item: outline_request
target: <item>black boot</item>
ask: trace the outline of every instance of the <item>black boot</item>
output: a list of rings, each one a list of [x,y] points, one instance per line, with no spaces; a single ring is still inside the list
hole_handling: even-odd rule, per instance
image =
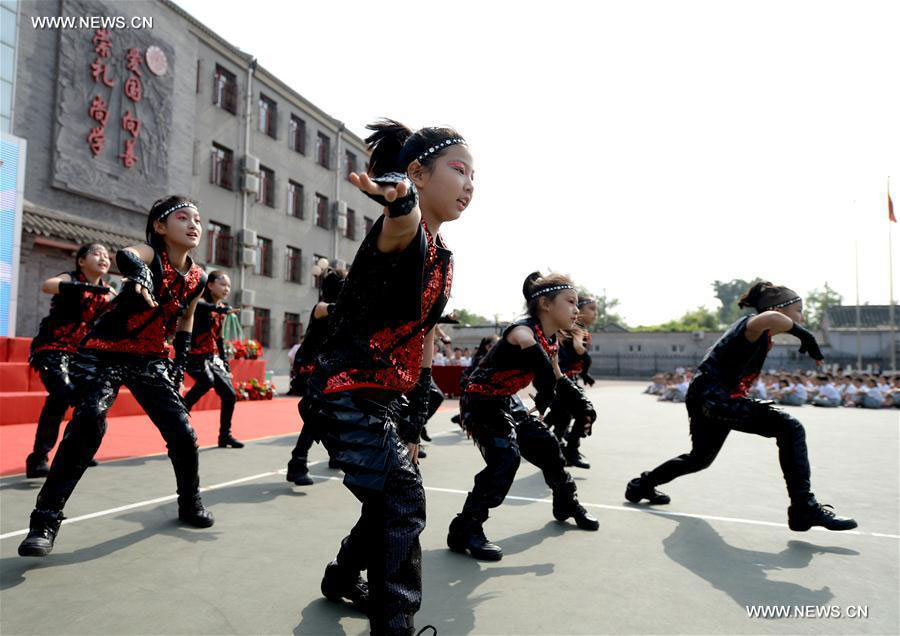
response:
[[[46,457],[41,458],[32,453],[26,458],[26,478],[35,478],[46,477],[49,473],[50,467]]]
[[[650,504],[657,505],[661,505],[670,503],[670,497],[657,490],[649,481],[648,476],[648,472],[643,472],[639,478],[632,479],[627,485],[625,493],[625,498],[632,503],[638,503],[643,499],[647,499]]]
[[[90,467],[96,467],[98,464],[98,462],[92,458],[87,462],[87,466]]]
[[[218,447],[221,448],[231,447],[232,448],[243,448],[244,444],[233,437],[230,432],[225,434],[220,434],[218,440]]]
[[[203,506],[202,502],[198,494],[186,500],[182,501],[179,497],[178,512],[178,519],[194,527],[203,528],[211,527],[214,523],[214,518],[211,512]]]
[[[571,445],[567,445],[565,455],[566,465],[585,469],[590,469],[590,464],[584,461],[580,452],[578,452],[577,448],[573,449]]]
[[[421,439],[426,442],[431,442],[432,440],[430,436],[428,435],[426,427],[422,427],[420,434]]]
[[[502,549],[497,545],[488,541],[483,531],[483,523],[459,513],[450,524],[447,542],[448,546],[452,551],[460,553],[469,553],[473,558],[482,560],[495,561],[501,560],[503,555]]]
[[[362,612],[368,613],[369,592],[367,583],[358,573],[342,568],[335,559],[327,565],[321,584],[321,591],[324,597],[333,602],[339,602],[343,599],[347,599]]]
[[[65,518],[60,511],[42,510],[36,509],[31,513],[29,533],[18,548],[18,555],[23,556],[45,556],[51,553],[61,522]]]
[[[418,449],[417,457],[420,458],[426,458],[428,455],[423,446],[420,445]]]
[[[328,468],[331,469],[340,469],[340,466],[335,459],[331,458],[329,458],[328,464]]]
[[[563,522],[572,517],[579,528],[587,530],[595,531],[599,529],[599,523],[598,519],[589,514],[581,504],[576,499],[564,500],[560,498],[554,497],[553,506],[553,515],[558,521]]]
[[[308,467],[308,462],[304,459],[303,461],[289,462],[287,471],[286,480],[300,486],[305,486],[314,484],[313,479],[309,476]]]
[[[806,531],[815,526],[821,526],[829,530],[838,531],[854,529],[858,525],[855,519],[835,516],[832,506],[819,504],[811,495],[808,500],[791,504],[788,509],[788,524],[790,529],[796,531]]]

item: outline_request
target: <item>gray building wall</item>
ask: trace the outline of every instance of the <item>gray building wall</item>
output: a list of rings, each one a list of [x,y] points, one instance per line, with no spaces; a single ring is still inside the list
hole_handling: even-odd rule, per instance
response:
[[[254,306],[270,310],[270,341],[265,356],[274,372],[285,373],[289,363],[282,340],[285,311],[301,315],[304,325],[317,296],[312,274],[314,254],[350,263],[364,235],[363,217],[377,218],[382,209],[357,191],[345,178],[344,150],[350,148],[356,154],[358,169],[365,169],[367,154],[362,140],[343,129],[343,125],[262,68],[257,68],[251,87],[250,144],[244,147],[248,70],[252,57],[226,42],[168,1],[135,0],[126,4],[88,0],[37,0],[20,5],[13,133],[28,140],[25,199],[33,205],[121,227],[124,234],[143,235],[147,210],[155,199],[171,193],[186,193],[199,200],[205,230],[210,220],[230,227],[238,256],[242,201],[239,161],[248,152],[275,172],[275,200],[273,208],[257,201],[255,194],[247,197],[246,227],[273,241],[273,276],[260,276],[244,266],[244,288],[255,290]],[[94,57],[90,44],[92,30],[33,29],[31,16],[88,15],[153,17],[153,27],[139,33],[113,30],[114,56],[122,56],[126,47],[157,45],[166,53],[169,77],[155,78],[145,71],[145,102],[136,105],[143,124],[139,140],[147,154],[132,169],[124,169],[114,155],[93,158],[84,139],[91,126],[87,111],[94,84],[88,69]],[[37,292],[40,280],[71,267],[71,250],[34,245],[34,240],[23,236],[17,324],[18,335],[33,336],[50,300]],[[315,226],[315,193],[326,195],[332,205],[340,198],[356,213],[356,240],[339,236],[335,252],[335,230]],[[237,115],[213,104],[213,77],[217,63],[235,74],[238,88]],[[235,163],[235,190],[227,190],[210,182],[213,142],[231,149]],[[119,68],[117,85],[109,93],[108,145],[121,147],[120,115],[128,104],[120,96],[125,68]],[[277,136],[273,139],[257,128],[260,92],[277,102]],[[293,113],[306,121],[306,155],[295,152],[288,145],[289,117]],[[303,280],[299,284],[287,281],[285,255],[287,245],[302,249]],[[288,215],[288,179],[304,186],[304,219]],[[321,131],[331,139],[331,155],[328,169],[316,164],[316,134]],[[239,286],[241,262],[236,256],[228,270],[235,289]],[[208,264],[206,235],[193,255],[198,264]],[[165,160],[145,160],[159,156],[163,150]]]

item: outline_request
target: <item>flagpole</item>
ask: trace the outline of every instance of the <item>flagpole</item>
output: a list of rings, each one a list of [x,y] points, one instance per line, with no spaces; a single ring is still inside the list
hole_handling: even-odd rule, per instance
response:
[[[861,339],[861,320],[859,294],[859,275],[858,252],[858,239],[854,243],[855,251],[855,272],[856,294],[856,345],[857,361],[856,368],[857,372],[861,372],[862,368]]]
[[[889,217],[888,222],[888,238],[889,252],[888,256],[889,266],[889,286],[890,290],[889,297],[890,351],[891,368],[892,372],[896,372],[897,368],[896,353],[897,346],[895,330],[896,330],[894,309],[893,280],[892,251],[892,227],[893,223]],[[887,187],[889,206],[890,208],[890,179],[888,176],[887,183]]]

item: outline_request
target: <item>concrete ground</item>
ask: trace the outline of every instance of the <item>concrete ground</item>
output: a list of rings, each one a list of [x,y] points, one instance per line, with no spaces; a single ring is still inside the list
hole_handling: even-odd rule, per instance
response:
[[[428,525],[423,535],[424,602],[416,624],[434,624],[440,634],[893,634],[900,632],[898,554],[900,525],[897,411],[790,408],[806,425],[815,491],[819,500],[860,521],[858,531],[794,533],[786,529],[786,498],[774,441],[733,432],[715,463],[707,470],[666,485],[672,504],[654,509],[626,504],[622,496],[626,480],[689,448],[685,409],[641,394],[643,383],[609,382],[588,391],[600,414],[595,433],[583,446],[592,470],[573,469],[582,502],[602,520],[600,532],[586,532],[551,519],[548,490],[538,470],[523,462],[509,498],[485,526],[487,535],[505,549],[504,560],[494,563],[478,562],[445,549],[446,529],[483,464],[477,451],[449,420],[453,410],[444,408],[428,426],[435,439],[421,465],[428,496]],[[203,531],[177,524],[172,471],[166,456],[114,461],[89,470],[70,501],[54,552],[44,560],[16,556],[40,482],[19,477],[0,479],[0,633],[5,634],[367,634],[367,619],[350,607],[326,602],[318,593],[322,571],[358,514],[358,503],[341,485],[338,472],[327,469],[322,447],[313,448],[315,486],[293,487],[282,474],[294,439],[290,435],[251,442],[244,450],[202,450],[201,481],[210,489],[203,498],[216,515],[216,526]],[[789,606],[812,617],[750,618],[746,606]]]

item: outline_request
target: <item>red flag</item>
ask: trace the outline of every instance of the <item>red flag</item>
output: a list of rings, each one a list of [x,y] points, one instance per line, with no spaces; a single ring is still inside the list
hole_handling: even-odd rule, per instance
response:
[[[888,193],[888,205],[889,221],[895,223],[897,222],[896,216],[895,216],[893,207],[893,203],[889,191]]]

